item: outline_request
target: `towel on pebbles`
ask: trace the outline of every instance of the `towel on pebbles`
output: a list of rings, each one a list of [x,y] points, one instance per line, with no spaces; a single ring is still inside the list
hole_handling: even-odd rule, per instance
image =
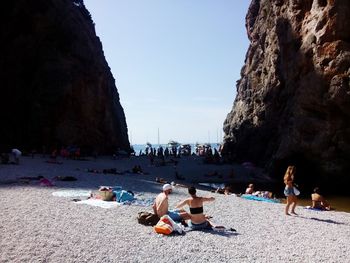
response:
[[[114,201],[104,201],[100,199],[91,198],[86,200],[76,201],[76,203],[80,204],[84,204],[101,207],[104,208],[110,208],[115,207],[121,205],[127,205],[140,206],[145,207],[152,206],[154,202],[154,198],[149,198],[143,199],[139,197],[143,195],[144,194],[140,193],[135,195],[136,197],[134,200],[130,201],[121,202],[121,203]],[[90,197],[92,192],[93,191],[79,189],[77,190],[64,190],[53,192],[52,195],[58,197]]]
[[[135,198],[134,200],[130,201],[121,202],[123,203],[121,204],[128,205],[143,206],[143,207],[152,206],[154,202],[154,198],[142,199]]]
[[[63,190],[61,191],[57,191],[52,193],[53,196],[60,197],[90,197],[91,195],[91,191],[85,190]]]
[[[116,207],[121,205],[122,204],[114,201],[104,201],[100,199],[94,199],[92,198],[90,199],[79,201],[75,202],[78,204],[85,204],[93,206],[101,207],[102,208],[107,208],[105,209]]]
[[[116,207],[122,205],[127,205],[138,206],[147,207],[152,205],[154,201],[154,199],[135,199],[131,201],[127,201],[119,203],[120,202],[112,201],[104,201],[100,199],[94,199],[93,198],[89,199],[75,202],[78,204],[85,204],[93,206],[97,206],[103,208],[111,208]]]

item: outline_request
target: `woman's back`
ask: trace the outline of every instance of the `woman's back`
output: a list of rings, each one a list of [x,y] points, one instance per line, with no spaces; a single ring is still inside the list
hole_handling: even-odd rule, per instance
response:
[[[195,196],[189,199],[189,206],[190,208],[194,208],[203,207],[203,202],[202,197],[199,197]]]
[[[212,197],[200,197],[196,195],[196,190],[193,186],[189,188],[189,193],[191,197],[186,199],[178,204],[176,207],[179,208],[183,207],[184,205],[188,205],[190,210],[190,211],[189,215],[192,223],[196,224],[200,224],[206,222],[206,218],[203,212],[203,202],[212,201],[216,199]]]
[[[201,197],[193,196],[189,199],[188,203],[190,211],[190,213],[191,221],[196,224],[197,223],[203,223],[206,219],[203,213],[203,202]]]

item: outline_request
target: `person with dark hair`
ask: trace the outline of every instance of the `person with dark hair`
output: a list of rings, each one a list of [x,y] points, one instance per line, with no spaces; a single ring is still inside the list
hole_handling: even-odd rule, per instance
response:
[[[203,212],[203,203],[206,202],[214,201],[216,199],[213,197],[201,197],[197,196],[195,187],[189,187],[188,189],[188,193],[189,193],[191,197],[184,200],[177,205],[176,208],[181,208],[186,205],[188,205],[190,210],[189,217],[190,219],[188,223],[189,227],[194,230],[206,229],[210,228],[215,227],[207,218]]]
[[[252,184],[249,184],[247,189],[246,187],[245,195],[246,194],[253,194],[254,192],[254,185]]]
[[[327,202],[321,194],[320,189],[317,187],[315,187],[313,191],[313,194],[311,194],[312,204],[312,208],[323,210],[331,210],[330,204]]]

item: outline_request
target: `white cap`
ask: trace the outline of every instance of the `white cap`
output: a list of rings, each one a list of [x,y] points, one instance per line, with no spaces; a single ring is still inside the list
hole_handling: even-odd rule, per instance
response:
[[[169,184],[164,184],[163,187],[163,191],[170,190],[172,190],[172,186]]]

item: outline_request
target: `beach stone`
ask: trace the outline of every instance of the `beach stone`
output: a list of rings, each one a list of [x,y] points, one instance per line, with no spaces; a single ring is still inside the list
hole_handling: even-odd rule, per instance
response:
[[[253,0],[250,5],[246,19],[247,34],[250,42],[240,79],[237,83],[237,95],[232,109],[224,122],[225,141],[224,153],[236,161],[250,161],[264,167],[276,178],[282,178],[287,165],[293,164],[297,166],[298,180],[306,185],[325,184],[329,187],[333,185],[346,185],[349,181],[348,171],[350,167],[350,80],[349,76],[350,62],[350,18],[350,1],[271,1]]]
[[[82,0],[65,0],[61,1],[47,0],[39,0],[34,3],[15,0],[4,3],[2,7],[0,29],[0,45],[3,54],[0,65],[1,92],[0,101],[0,114],[2,122],[0,132],[0,149],[5,152],[10,147],[16,147],[28,151],[34,149],[40,152],[45,145],[47,152],[54,147],[71,145],[80,146],[82,153],[95,151],[101,153],[105,153],[114,151],[118,148],[126,150],[130,148],[127,133],[127,127],[125,117],[113,76],[105,58],[100,39],[96,35],[94,23]]]

